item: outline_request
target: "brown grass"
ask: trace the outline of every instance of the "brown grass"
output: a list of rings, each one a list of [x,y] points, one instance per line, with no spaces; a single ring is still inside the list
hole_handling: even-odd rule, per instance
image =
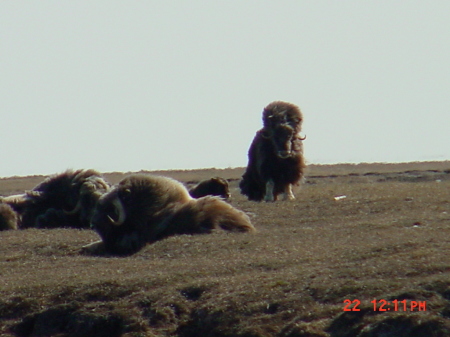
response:
[[[306,183],[297,191],[297,200],[289,202],[263,203],[250,202],[238,193],[238,180],[244,169],[181,171],[162,172],[191,184],[218,174],[231,180],[232,204],[248,213],[258,230],[257,234],[218,233],[207,235],[172,237],[148,246],[133,256],[121,258],[93,257],[79,254],[80,247],[99,238],[93,231],[67,229],[6,231],[0,233],[0,336],[178,336],[252,337],[361,336],[450,336],[450,262],[446,259],[450,252],[450,162],[430,163],[310,166]],[[39,177],[0,179],[0,195],[19,193],[40,181]],[[408,311],[373,311],[373,299],[407,300]],[[360,300],[359,311],[343,312],[346,300]],[[426,303],[426,311],[411,311],[411,301]],[[105,176],[116,183],[124,175],[114,172]]]

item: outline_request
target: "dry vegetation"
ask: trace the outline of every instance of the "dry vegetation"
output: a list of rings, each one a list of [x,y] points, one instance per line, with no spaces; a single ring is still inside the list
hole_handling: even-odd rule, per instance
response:
[[[172,237],[148,246],[135,255],[121,258],[84,256],[79,253],[80,247],[99,238],[93,231],[64,229],[5,231],[0,233],[0,336],[61,336],[99,337],[103,336],[256,337],[270,336],[287,337],[353,337],[450,336],[450,263],[447,257],[450,252],[450,162],[311,166],[305,184],[298,190],[296,201],[269,203],[250,202],[238,193],[237,184],[243,169],[158,172],[192,183],[217,174],[231,180],[232,204],[249,213],[258,230],[257,234],[220,234]],[[14,177],[0,180],[0,195],[19,193],[36,185],[43,177]],[[373,299],[405,300],[409,308],[382,312],[373,310]],[[343,312],[346,300],[360,300],[359,311]],[[412,301],[426,303],[426,311],[410,310]],[[112,182],[117,182],[124,174],[112,173],[105,176]]]

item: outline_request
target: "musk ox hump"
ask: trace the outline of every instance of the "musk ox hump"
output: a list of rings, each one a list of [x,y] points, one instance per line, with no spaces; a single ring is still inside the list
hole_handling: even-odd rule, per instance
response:
[[[189,194],[185,186],[180,182],[171,178],[162,176],[145,174],[136,174],[124,178],[117,186],[117,192],[120,198],[125,202],[132,198],[141,197],[145,197],[146,201],[155,203],[155,207],[160,207],[160,203],[164,204],[172,202],[181,202],[190,200],[192,198]]]
[[[107,221],[111,225],[119,226],[129,221],[144,221],[141,219],[151,219],[156,217],[172,203],[181,203],[186,202],[192,199],[184,185],[173,179],[161,176],[144,174],[136,174],[126,177],[122,180],[108,192],[101,196],[94,213],[93,224]]]

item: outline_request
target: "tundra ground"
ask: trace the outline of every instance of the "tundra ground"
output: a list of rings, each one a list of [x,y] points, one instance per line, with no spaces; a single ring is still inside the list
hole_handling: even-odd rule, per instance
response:
[[[231,203],[249,214],[258,232],[254,234],[215,233],[210,235],[174,236],[148,246],[136,254],[128,257],[93,257],[80,254],[80,247],[99,239],[92,230],[59,229],[43,230],[32,229],[0,232],[0,336],[35,336],[132,337],[142,336],[217,337],[299,337],[450,336],[450,162],[427,163],[338,165],[310,166],[305,183],[296,191],[297,200],[271,203],[249,202],[239,192],[237,185],[244,169],[179,171],[157,172],[191,184],[218,175],[230,180]],[[31,188],[44,178],[36,176],[0,178],[0,195],[19,193]],[[110,173],[105,177],[114,183],[123,177],[123,173]]]

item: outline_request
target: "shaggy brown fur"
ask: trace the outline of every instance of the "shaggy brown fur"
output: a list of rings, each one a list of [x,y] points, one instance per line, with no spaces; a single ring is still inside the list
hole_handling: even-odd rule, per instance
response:
[[[162,222],[158,225],[159,232],[156,238],[164,237],[175,234],[209,233],[216,229],[220,229],[235,232],[253,232],[254,228],[247,215],[243,212],[226,203],[219,198],[214,196],[207,196],[195,199],[183,204],[176,205],[169,216]]]
[[[10,205],[4,203],[0,203],[0,231],[7,230],[17,229],[18,227],[18,216],[17,214]]]
[[[222,229],[232,231],[255,231],[247,215],[216,197],[206,197],[198,199],[192,199],[187,190],[181,183],[170,178],[152,175],[136,174],[125,178],[99,199],[92,218],[92,225],[101,237],[101,241],[83,247],[83,251],[96,254],[104,252],[111,254],[133,254],[147,244],[171,235],[178,234],[208,233],[215,229]]]
[[[97,171],[89,169],[90,170],[68,170],[62,173],[50,176],[31,190],[22,195],[16,196],[11,196],[4,199],[5,202],[9,202],[12,207],[19,212],[21,219],[21,223],[20,228],[27,228],[32,227],[43,228],[64,227],[89,228],[92,210],[99,197],[109,189],[109,185]]]
[[[229,185],[227,180],[223,178],[219,177],[214,177],[207,180],[202,181],[198,184],[189,190],[190,195],[194,198],[198,198],[203,197],[209,195],[215,196],[219,196],[225,199],[230,199],[231,195],[229,191]]]
[[[297,135],[301,130],[303,120],[303,116],[299,108],[295,105],[291,103],[280,101],[276,101],[271,103],[265,107],[262,114],[263,126],[263,130],[270,133],[270,131],[278,125],[283,124],[287,124],[291,126],[294,130]]]
[[[259,201],[263,200],[268,201],[276,201],[279,194],[283,194],[285,199],[294,199],[295,197],[292,192],[292,185],[298,185],[303,178],[306,165],[303,156],[303,139],[297,134],[301,129],[301,125],[303,118],[299,110],[296,106],[289,103],[279,102],[275,102],[268,105],[263,112],[263,117],[264,127],[257,132],[250,147],[248,154],[249,161],[245,172],[240,183],[241,193],[247,196],[250,200]]]

